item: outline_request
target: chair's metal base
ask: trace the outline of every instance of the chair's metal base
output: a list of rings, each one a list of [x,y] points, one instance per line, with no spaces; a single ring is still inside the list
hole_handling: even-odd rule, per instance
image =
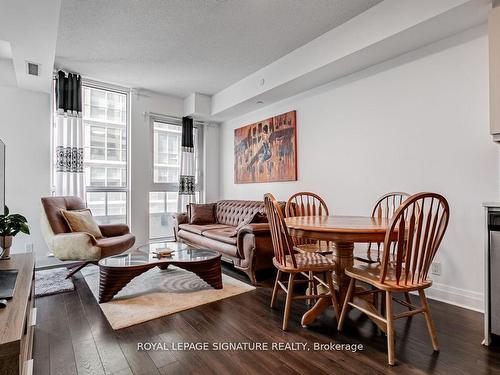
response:
[[[68,267],[69,272],[65,279],[67,279],[71,277],[76,273],[85,267],[90,264],[93,264],[97,265],[97,261],[84,261],[84,262],[70,266],[71,267]]]

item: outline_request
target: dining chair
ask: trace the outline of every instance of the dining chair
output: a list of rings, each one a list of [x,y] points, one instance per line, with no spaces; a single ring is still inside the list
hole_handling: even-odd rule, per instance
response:
[[[383,218],[388,219],[392,218],[399,206],[411,195],[405,192],[389,192],[380,197],[375,204],[370,217],[382,219]],[[381,243],[369,243],[367,248],[359,251],[355,250],[355,259],[362,262],[369,263],[380,263],[381,259],[382,245]],[[376,249],[376,257],[374,260],[373,253]]]
[[[329,216],[329,211],[326,202],[317,194],[310,192],[299,192],[292,195],[288,200],[285,206],[285,217],[308,216]],[[333,250],[328,241],[324,241],[302,237],[292,236],[294,244],[299,250],[301,252],[312,252],[329,253]],[[307,294],[317,294],[317,284],[311,272],[308,278],[310,282]],[[316,302],[312,299],[310,299],[306,302],[309,304]]]
[[[385,329],[387,334],[388,356],[388,363],[393,366],[395,362],[394,345],[395,338],[394,331],[394,320],[422,313],[425,318],[434,351],[439,350],[437,337],[424,290],[432,285],[432,280],[428,279],[429,269],[443,238],[448,225],[449,217],[449,205],[444,197],[435,193],[419,193],[408,197],[396,211],[391,220],[386,232],[384,243],[384,249],[388,249],[395,244],[395,262],[390,262],[391,256],[389,251],[383,251],[381,263],[371,264],[360,264],[346,268],[344,273],[351,278],[337,328],[341,331],[350,306],[356,308],[369,316]],[[374,308],[366,307],[366,300],[353,298],[362,293],[380,293],[385,295],[385,317]],[[419,291],[420,307],[395,298],[393,294],[402,292],[406,293],[412,291]],[[360,292],[355,292],[357,280],[373,286],[372,290]],[[411,309],[398,314],[393,313],[393,301]]]
[[[375,204],[370,217],[381,219],[382,218],[391,219],[395,212],[403,202],[403,201],[411,195],[405,192],[404,192],[389,192],[380,197]],[[355,248],[355,260],[366,263],[380,263],[381,259],[382,243],[368,243],[368,247],[359,251]],[[382,296],[380,305],[382,313],[384,312],[385,306],[385,296]],[[404,294],[406,302],[411,303],[411,298],[408,292]],[[373,253],[376,249],[376,259],[373,258]],[[391,256],[393,256],[395,252],[391,252]]]
[[[339,312],[337,308],[337,300],[332,278],[332,273],[336,266],[334,261],[325,257],[319,253],[311,252],[298,252],[298,249],[294,245],[285,223],[283,214],[278,203],[272,194],[268,193],[264,196],[265,208],[270,227],[274,253],[273,263],[277,270],[277,274],[272,294],[271,303],[271,308],[275,307],[274,306],[279,287],[286,293],[286,298],[282,329],[287,330],[292,301],[297,300],[327,298],[331,299],[336,317],[339,318]],[[294,285],[301,283],[308,283],[309,279],[301,280],[296,278],[297,274],[302,274],[306,276],[312,274],[316,282],[326,287],[325,293],[294,296]],[[316,274],[325,274],[327,279],[325,281],[316,276]],[[282,276],[288,274],[288,281],[281,281]]]
[[[299,192],[292,195],[288,200],[285,206],[285,217],[308,216],[329,216],[329,211],[326,202],[317,194],[310,192]],[[322,241],[301,237],[292,237],[295,246],[297,246],[301,251],[312,252],[322,252],[331,251],[330,244],[326,241]]]

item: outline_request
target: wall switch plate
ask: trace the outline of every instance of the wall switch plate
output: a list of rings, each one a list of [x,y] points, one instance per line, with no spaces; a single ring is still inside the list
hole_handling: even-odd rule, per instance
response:
[[[441,264],[440,262],[433,262],[431,265],[431,274],[435,275],[440,276],[442,271]]]
[[[28,253],[33,253],[34,248],[34,244],[32,243],[27,243],[25,246],[25,251]]]

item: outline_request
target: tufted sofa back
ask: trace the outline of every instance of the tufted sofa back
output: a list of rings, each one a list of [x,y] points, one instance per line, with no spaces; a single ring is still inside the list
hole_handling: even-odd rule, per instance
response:
[[[235,200],[222,200],[217,202],[216,211],[217,222],[226,225],[238,226],[242,222],[248,217],[257,213],[261,213],[265,218],[265,209],[263,201]]]

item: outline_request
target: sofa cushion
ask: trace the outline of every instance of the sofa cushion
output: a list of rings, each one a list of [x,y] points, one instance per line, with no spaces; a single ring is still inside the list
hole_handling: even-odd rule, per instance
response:
[[[199,225],[204,224],[212,224],[216,223],[215,210],[216,206],[215,202],[210,204],[189,204],[188,210],[189,216],[189,224],[195,224]]]
[[[180,226],[179,224],[179,229],[183,230],[200,235],[207,230],[218,229],[233,228],[227,225],[217,224],[198,225],[192,224],[181,224]]]
[[[237,241],[236,237],[232,235],[234,234],[235,228],[233,227],[226,227],[228,228],[206,230],[202,234],[203,236],[216,240],[224,242],[229,244],[236,245]]]
[[[204,248],[213,250],[218,251],[222,253],[231,257],[238,257],[237,247],[234,245],[210,238],[184,230],[180,230],[178,233],[178,238],[199,248]]]

